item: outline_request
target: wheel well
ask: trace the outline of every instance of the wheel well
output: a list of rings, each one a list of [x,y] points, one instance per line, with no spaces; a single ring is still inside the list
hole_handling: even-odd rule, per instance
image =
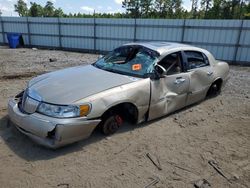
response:
[[[121,103],[114,106],[108,109],[101,117],[103,119],[104,119],[110,115],[116,113],[120,115],[125,121],[135,124],[137,122],[138,118],[138,111],[137,107],[133,104],[128,102],[124,103]]]
[[[208,91],[207,90],[207,95],[206,96],[208,97],[212,95],[213,95],[212,92],[212,87],[215,83],[217,86],[219,91],[220,91],[222,84],[223,80],[220,78],[219,78],[215,80],[211,85]]]
[[[216,83],[219,88],[221,88],[223,80],[220,78],[218,78],[218,79],[214,81],[212,85]]]

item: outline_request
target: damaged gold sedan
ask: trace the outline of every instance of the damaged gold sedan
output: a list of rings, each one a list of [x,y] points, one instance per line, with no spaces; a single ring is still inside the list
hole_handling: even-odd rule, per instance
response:
[[[227,63],[216,60],[207,50],[182,44],[162,42],[151,42],[147,43],[134,43],[126,44],[114,50],[91,65],[74,67],[42,75],[35,78],[30,81],[26,89],[8,102],[8,112],[10,120],[15,124],[19,131],[23,133],[40,144],[52,148],[56,148],[89,137],[95,128],[99,126],[104,134],[111,134],[117,131],[124,121],[128,121],[132,123],[139,123],[157,118],[202,100],[209,96],[215,96],[220,93],[221,89],[228,79],[229,67]]]

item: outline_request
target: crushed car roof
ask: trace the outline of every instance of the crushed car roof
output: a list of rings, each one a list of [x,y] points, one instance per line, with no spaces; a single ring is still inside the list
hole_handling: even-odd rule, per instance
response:
[[[192,47],[192,46],[180,43],[168,42],[137,42],[133,43],[129,43],[124,45],[137,45],[144,46],[160,53],[161,54],[169,50],[174,49],[186,47]]]

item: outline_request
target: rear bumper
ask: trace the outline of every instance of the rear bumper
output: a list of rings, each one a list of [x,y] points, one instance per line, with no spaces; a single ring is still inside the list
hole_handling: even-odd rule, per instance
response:
[[[57,148],[89,137],[95,128],[101,120],[89,120],[85,117],[81,118],[72,118],[62,119],[49,117],[38,113],[29,114],[25,114],[20,111],[18,107],[16,99],[10,99],[8,105],[8,114],[10,119],[16,126],[19,131],[26,135],[39,144],[51,148]]]

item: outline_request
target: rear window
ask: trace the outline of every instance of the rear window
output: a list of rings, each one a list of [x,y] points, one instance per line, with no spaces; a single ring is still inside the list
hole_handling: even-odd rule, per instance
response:
[[[188,64],[188,69],[193,69],[202,67],[210,65],[209,64],[209,63],[208,59],[206,55],[200,52],[194,51],[185,51],[185,54],[187,58]]]

